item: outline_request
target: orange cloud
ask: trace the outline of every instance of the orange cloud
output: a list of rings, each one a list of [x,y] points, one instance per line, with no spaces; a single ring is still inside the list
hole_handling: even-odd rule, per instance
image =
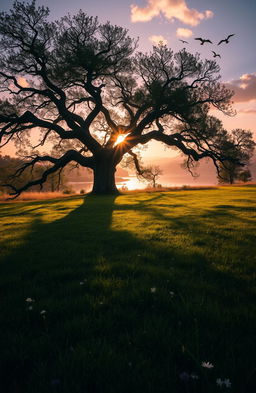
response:
[[[192,30],[185,28],[178,28],[176,31],[176,36],[179,37],[183,37],[187,38],[192,36],[193,34]]]
[[[245,102],[249,101],[256,100],[256,73],[251,73],[253,74],[246,74],[242,75],[239,79],[226,83],[226,85],[229,89],[233,90],[235,94],[234,93],[233,100],[236,102]]]
[[[239,113],[246,114],[256,114],[256,109],[252,109],[254,108],[250,109],[251,108],[248,109],[239,110]]]
[[[20,86],[26,88],[24,87],[29,87],[29,85],[27,81],[24,77],[18,77],[17,81]]]
[[[166,39],[161,35],[153,35],[149,37],[149,40],[155,45],[159,45],[159,43],[164,44],[162,45],[167,45],[168,42],[167,39]]]
[[[168,19],[171,20],[177,19],[182,22],[189,25],[194,26],[198,25],[201,20],[210,18],[213,16],[213,12],[209,10],[202,12],[197,11],[199,10],[188,8],[185,0],[147,0],[147,5],[144,7],[140,7],[136,5],[131,5],[131,22],[146,22],[152,20],[153,18],[162,14]]]

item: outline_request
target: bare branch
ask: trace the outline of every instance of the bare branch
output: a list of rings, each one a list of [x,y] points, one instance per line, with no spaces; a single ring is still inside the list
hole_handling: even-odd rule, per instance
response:
[[[89,157],[84,157],[79,153],[73,150],[69,150],[71,151],[66,152],[63,156],[58,159],[54,158],[50,156],[42,156],[44,157],[36,156],[29,162],[24,163],[15,173],[13,177],[19,176],[29,167],[33,168],[36,163],[43,162],[52,162],[53,166],[45,170],[41,177],[41,178],[31,181],[19,188],[18,188],[11,184],[2,184],[2,186],[11,188],[13,192],[9,194],[14,196],[14,198],[18,197],[21,193],[21,192],[25,191],[31,187],[38,185],[42,188],[43,184],[47,179],[49,175],[63,168],[70,162],[74,161],[84,166],[88,167],[93,168],[93,160]]]

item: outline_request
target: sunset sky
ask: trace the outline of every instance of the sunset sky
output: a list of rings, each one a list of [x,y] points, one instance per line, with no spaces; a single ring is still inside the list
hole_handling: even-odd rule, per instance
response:
[[[46,0],[36,2],[50,7],[52,20],[57,19],[69,12],[74,13],[81,9],[89,15],[98,16],[100,21],[104,22],[108,20],[112,23],[126,27],[131,37],[139,37],[139,51],[149,51],[154,43],[158,43],[160,39],[175,51],[181,50],[184,46],[193,53],[200,52],[203,58],[212,58],[212,49],[220,54],[222,58],[217,60],[221,67],[222,82],[228,83],[228,87],[235,91],[234,102],[234,107],[237,111],[237,116],[230,118],[217,113],[213,113],[223,120],[225,127],[229,130],[239,127],[252,130],[256,137],[256,56],[255,43],[256,29],[255,25],[256,5],[255,0],[248,0],[244,3],[239,0],[124,0]],[[170,153],[154,147],[153,152],[149,148],[146,155],[166,155]],[[9,0],[1,0],[0,11],[8,11],[13,2]],[[193,39],[197,37],[209,38],[214,43],[201,46],[199,41]],[[221,39],[225,38],[230,34],[235,34],[227,44],[216,45]],[[179,39],[185,39],[189,44],[183,44]]]

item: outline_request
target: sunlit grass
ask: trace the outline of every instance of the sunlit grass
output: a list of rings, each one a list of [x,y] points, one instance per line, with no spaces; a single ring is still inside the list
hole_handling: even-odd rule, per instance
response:
[[[219,392],[229,388],[217,386],[216,380],[230,379],[232,392],[255,393],[255,337],[256,323],[255,300],[255,278],[256,248],[255,239],[256,187],[224,187],[220,189],[147,193],[133,193],[116,197],[69,197],[45,201],[1,203],[0,209],[1,284],[2,304],[0,316],[1,330],[1,369],[3,373],[1,380],[5,393],[79,392],[175,392]],[[214,368],[202,368],[202,362],[210,362]],[[35,299],[33,303],[26,302],[27,298]]]
[[[0,201],[3,202],[7,201],[10,202],[25,201],[44,200],[58,198],[63,198],[65,195],[61,192],[34,192],[30,191],[32,192],[25,192],[20,195],[15,199],[10,199],[13,197],[8,194],[2,193],[0,195]]]

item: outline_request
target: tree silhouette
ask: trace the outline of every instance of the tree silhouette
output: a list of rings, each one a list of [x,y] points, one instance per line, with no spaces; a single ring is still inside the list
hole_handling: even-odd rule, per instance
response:
[[[221,148],[224,154],[237,158],[233,161],[225,161],[221,163],[218,175],[218,179],[219,183],[228,183],[233,184],[237,180],[243,181],[245,182],[251,180],[251,174],[248,168],[240,165],[239,166],[239,162],[243,162],[245,165],[249,165],[249,161],[253,154],[255,144],[252,139],[252,132],[241,129],[236,129],[231,132],[231,137],[228,141],[225,137],[220,143]]]
[[[243,170],[239,173],[238,179],[243,182],[248,182],[252,180],[252,175],[249,169],[248,168]]]
[[[48,21],[49,9],[43,6],[37,6],[35,2],[25,3],[16,1],[9,13],[0,13],[1,56],[0,63],[0,74],[2,98],[0,105],[0,147],[12,141],[26,146],[26,154],[29,158],[16,175],[35,167],[39,162],[50,164],[41,176],[19,187],[9,184],[15,197],[33,185],[42,185],[51,174],[73,162],[92,169],[94,176],[93,193],[117,193],[114,171],[125,155],[130,154],[135,158],[136,148],[154,140],[181,151],[187,158],[188,164],[206,157],[211,157],[218,171],[219,163],[229,160],[238,162],[236,157],[225,155],[218,144],[221,134],[224,138],[222,124],[208,113],[211,107],[227,114],[233,113],[230,104],[232,93],[219,82],[219,67],[214,60],[201,60],[199,54],[193,55],[183,49],[175,54],[164,45],[154,46],[151,53],[136,52],[137,40],[130,38],[124,28],[112,25],[108,22],[104,24],[80,11],[74,16],[68,15],[55,22]],[[50,143],[52,147],[51,154],[40,153],[44,145],[48,152]],[[120,135],[127,136],[120,144]],[[230,139],[227,132],[224,137]],[[34,143],[35,135],[39,139]]]
[[[21,173],[19,173],[19,168],[21,168],[27,163],[19,158],[7,156],[2,156],[0,152],[0,194],[6,190],[1,184],[5,183],[9,180],[13,180],[15,187],[22,187],[23,184],[25,184],[31,180],[34,180],[41,176],[49,166],[47,163],[40,163],[34,169],[32,174],[31,171],[24,171]],[[44,191],[50,191],[54,192],[64,188],[67,186],[67,177],[65,171],[71,168],[65,168],[64,170],[60,170],[53,173],[49,175],[43,185]],[[34,191],[37,191],[41,188],[36,184],[33,188]],[[16,175],[13,179],[13,173],[17,173],[17,177]]]
[[[154,188],[158,187],[157,186],[157,181],[158,179],[163,173],[159,166],[155,165],[154,166],[150,166],[146,167],[138,177],[145,180],[149,182],[150,185]]]

